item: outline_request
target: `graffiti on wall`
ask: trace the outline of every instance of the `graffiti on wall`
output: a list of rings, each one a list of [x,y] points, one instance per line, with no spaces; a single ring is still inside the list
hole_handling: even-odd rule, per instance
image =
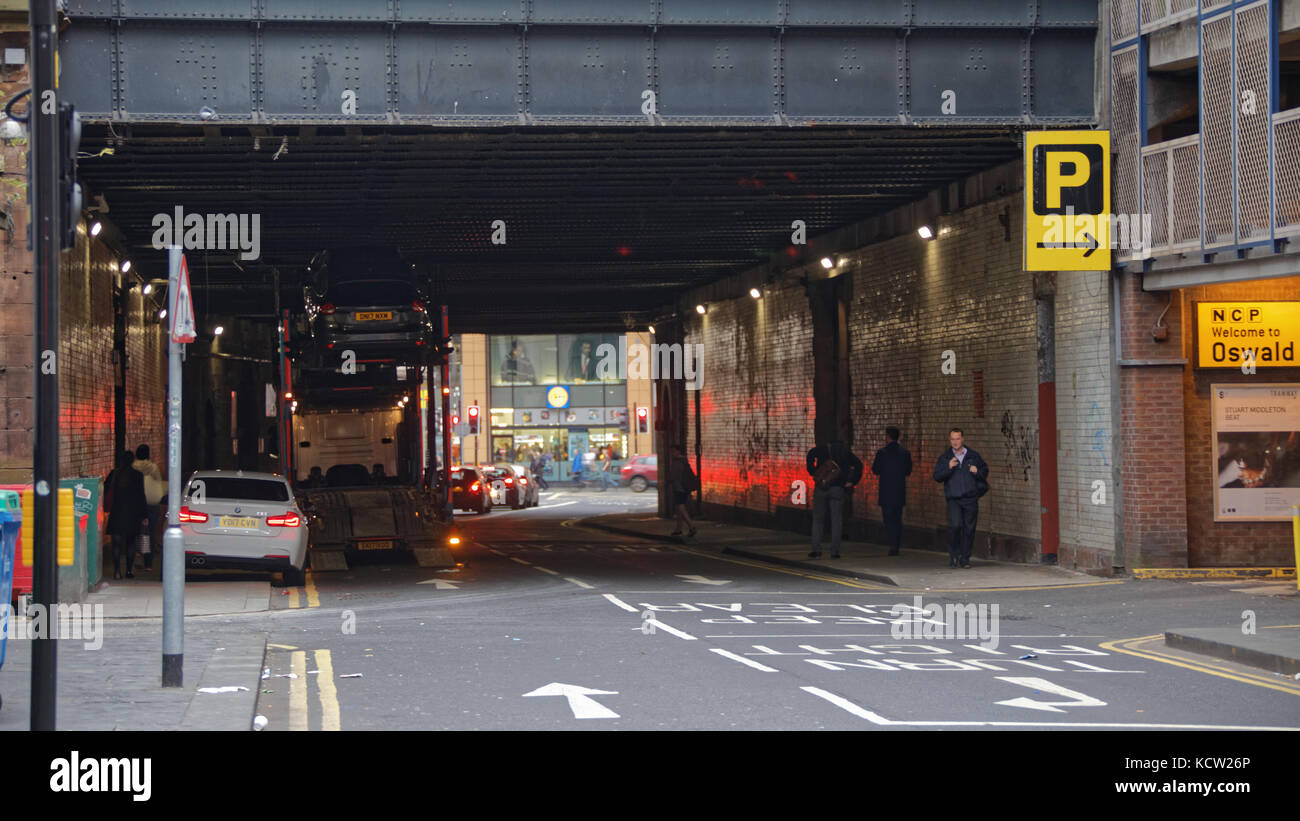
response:
[[[1007,459],[1014,470],[1022,471],[1024,481],[1029,481],[1031,469],[1037,455],[1037,432],[1027,425],[1017,425],[1013,411],[1006,410],[1002,416],[1001,427]]]
[[[1102,466],[1107,466],[1108,434],[1105,424],[1105,417],[1098,402],[1093,402],[1089,415],[1088,428],[1091,440],[1091,451],[1099,454]]]

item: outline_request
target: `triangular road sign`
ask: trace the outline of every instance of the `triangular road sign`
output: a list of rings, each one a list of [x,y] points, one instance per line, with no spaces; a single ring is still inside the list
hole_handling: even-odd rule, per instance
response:
[[[171,322],[170,338],[173,342],[184,343],[194,342],[196,337],[195,322],[187,264],[184,255],[181,254],[176,286],[173,290],[169,315]]]

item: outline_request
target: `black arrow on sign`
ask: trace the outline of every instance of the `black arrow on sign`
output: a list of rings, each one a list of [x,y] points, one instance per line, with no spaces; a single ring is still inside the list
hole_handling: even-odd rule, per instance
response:
[[[1037,243],[1037,247],[1041,249],[1087,249],[1083,256],[1087,258],[1101,246],[1098,240],[1090,234],[1085,232],[1085,237],[1090,241],[1087,243],[1047,243],[1041,242]]]

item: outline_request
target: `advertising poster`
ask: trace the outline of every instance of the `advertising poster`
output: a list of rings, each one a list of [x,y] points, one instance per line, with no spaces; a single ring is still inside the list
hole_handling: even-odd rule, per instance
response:
[[[1300,504],[1300,383],[1251,385],[1235,384],[1211,385],[1214,460],[1215,521],[1262,521],[1291,519],[1293,505]]]

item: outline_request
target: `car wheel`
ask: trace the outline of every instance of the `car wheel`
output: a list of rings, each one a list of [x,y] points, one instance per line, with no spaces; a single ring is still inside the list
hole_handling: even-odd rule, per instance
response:
[[[635,492],[644,492],[648,486],[647,480],[642,476],[634,476],[629,483],[630,488]]]
[[[305,585],[306,577],[305,578],[306,563],[304,562],[304,569],[297,569],[290,566],[283,571],[283,586],[288,587],[301,587]]]

